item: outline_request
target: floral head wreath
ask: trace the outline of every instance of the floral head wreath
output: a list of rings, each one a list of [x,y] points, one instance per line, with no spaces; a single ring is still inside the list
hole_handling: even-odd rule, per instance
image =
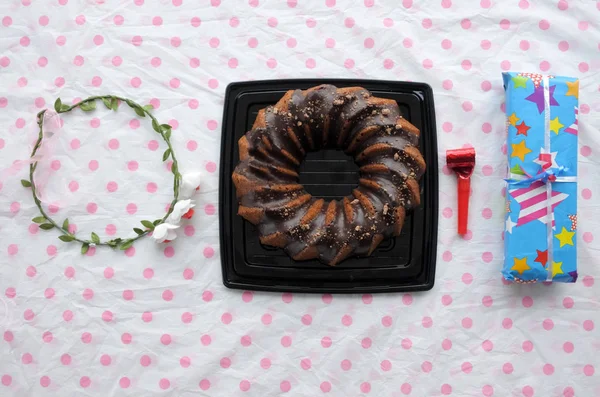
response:
[[[195,202],[191,199],[200,184],[200,172],[181,174],[175,154],[170,141],[171,133],[171,126],[167,124],[160,124],[150,112],[152,105],[142,106],[131,100],[117,96],[104,95],[90,97],[72,105],[63,104],[59,97],[54,104],[54,110],[44,109],[37,114],[37,123],[39,127],[39,134],[32,151],[29,161],[29,179],[21,179],[21,184],[26,188],[30,188],[35,203],[41,214],[40,216],[33,218],[33,222],[40,224],[41,230],[48,230],[57,229],[61,234],[58,238],[65,242],[81,242],[81,251],[84,255],[90,247],[105,246],[125,250],[132,246],[135,241],[149,234],[159,243],[173,241],[177,236],[176,230],[183,218],[190,219],[194,213]],[[136,236],[128,238],[116,238],[102,242],[98,235],[92,231],[89,239],[83,238],[70,231],[68,218],[59,224],[47,214],[37,193],[38,189],[34,179],[34,174],[38,165],[38,161],[44,156],[42,143],[58,139],[58,132],[62,124],[59,115],[78,108],[87,113],[95,109],[97,99],[101,100],[106,107],[110,110],[116,111],[122,102],[126,103],[140,117],[148,116],[151,120],[153,130],[160,135],[168,147],[163,154],[162,161],[172,160],[171,172],[173,173],[173,199],[167,212],[163,217],[153,221],[147,220],[141,221],[143,228],[133,227]]]

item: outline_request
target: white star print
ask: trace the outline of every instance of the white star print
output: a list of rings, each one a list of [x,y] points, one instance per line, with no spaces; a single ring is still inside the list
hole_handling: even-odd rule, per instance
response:
[[[512,234],[512,231],[513,227],[517,225],[517,223],[513,222],[509,215],[506,221],[506,229],[505,229],[507,232]]]

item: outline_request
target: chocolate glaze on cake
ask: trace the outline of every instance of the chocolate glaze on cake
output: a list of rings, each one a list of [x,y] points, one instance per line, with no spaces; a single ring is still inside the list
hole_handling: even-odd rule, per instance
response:
[[[402,117],[395,101],[372,96],[370,92],[360,87],[339,88],[329,85],[322,85],[306,90],[288,91],[277,104],[260,110],[252,129],[239,140],[240,161],[232,176],[239,202],[238,214],[258,227],[261,243],[282,248],[295,260],[317,259],[332,266],[350,256],[369,255],[384,239],[400,234],[407,210],[420,204],[420,194],[418,180],[425,171],[425,162],[418,148],[419,130]],[[320,150],[326,148],[336,148],[353,157],[360,168],[359,186],[353,190],[352,195],[328,202],[310,195],[299,182],[298,169],[307,152]]]

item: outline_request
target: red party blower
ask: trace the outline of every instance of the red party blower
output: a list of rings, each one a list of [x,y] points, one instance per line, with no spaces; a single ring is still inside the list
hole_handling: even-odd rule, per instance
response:
[[[457,174],[458,182],[457,186],[458,200],[458,234],[463,235],[467,234],[468,214],[471,176],[475,165],[475,148],[461,148],[463,149],[446,150],[446,156],[447,166]]]

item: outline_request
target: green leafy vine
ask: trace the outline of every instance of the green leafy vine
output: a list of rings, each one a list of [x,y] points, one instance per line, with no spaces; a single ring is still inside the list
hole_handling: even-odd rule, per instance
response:
[[[38,164],[37,160],[29,166],[29,179],[21,179],[22,186],[31,190],[34,201],[42,216],[33,217],[32,222],[39,224],[39,228],[43,230],[57,229],[61,234],[58,238],[64,242],[81,242],[81,253],[85,254],[91,246],[108,246],[115,249],[125,250],[129,248],[139,239],[145,236],[168,218],[179,198],[179,190],[182,176],[179,170],[178,163],[170,140],[171,136],[171,126],[167,124],[161,124],[149,111],[153,109],[152,105],[142,106],[132,100],[112,95],[104,95],[100,96],[92,96],[72,105],[63,104],[59,97],[54,104],[54,108],[57,113],[66,113],[78,108],[85,112],[93,111],[96,107],[96,100],[101,100],[107,109],[117,111],[120,103],[126,103],[141,118],[148,116],[151,120],[153,130],[160,135],[167,145],[167,149],[163,152],[162,161],[172,160],[171,172],[173,173],[173,193],[174,197],[166,214],[161,218],[153,221],[145,220],[141,221],[143,228],[132,228],[137,237],[129,238],[116,238],[102,242],[98,235],[92,231],[89,239],[84,239],[69,231],[69,220],[65,219],[60,225],[44,211],[41,201],[36,194],[36,186],[34,180],[34,174]],[[34,157],[42,145],[43,141],[43,122],[46,108],[37,114],[37,123],[39,127],[39,134],[30,157]]]

